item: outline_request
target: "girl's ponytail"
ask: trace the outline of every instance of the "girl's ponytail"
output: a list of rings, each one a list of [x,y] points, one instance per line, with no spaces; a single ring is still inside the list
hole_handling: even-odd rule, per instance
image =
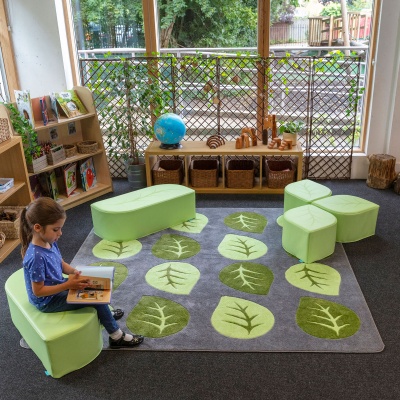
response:
[[[32,238],[32,231],[33,227],[31,227],[26,217],[27,208],[24,208],[21,213],[20,215],[20,219],[19,236],[21,243],[21,252],[22,258],[24,257],[30,242],[31,242]]]

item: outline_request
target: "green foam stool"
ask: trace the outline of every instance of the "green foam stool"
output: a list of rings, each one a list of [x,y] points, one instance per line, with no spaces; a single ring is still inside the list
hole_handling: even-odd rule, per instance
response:
[[[11,316],[13,323],[29,346],[42,362],[48,374],[55,378],[59,378],[70,372],[80,369],[95,359],[100,353],[103,347],[102,330],[96,311],[93,307],[88,307],[78,310],[53,313],[44,313],[39,311],[29,302],[25,287],[23,268],[19,269],[8,278],[5,284],[5,288]]]
[[[312,204],[334,215],[337,219],[337,228],[336,241],[343,243],[354,242],[376,234],[375,233],[379,207],[377,204],[356,196],[346,195],[335,195],[328,198],[318,200],[313,202]]]
[[[329,256],[335,251],[336,228],[337,222],[335,217],[331,214],[319,208],[312,205],[305,205],[289,210],[283,214],[282,247],[289,253],[295,256],[306,263],[311,263]]]
[[[293,208],[305,205],[310,204],[314,201],[331,196],[332,193],[330,189],[323,185],[313,181],[306,179],[291,183],[285,187],[284,192],[284,212],[285,212]]]
[[[179,224],[196,217],[195,197],[195,191],[182,185],[170,184],[162,184],[145,188],[97,202],[91,204],[91,210],[94,229],[95,234],[103,239],[111,241],[120,242],[132,240],[145,236]]]

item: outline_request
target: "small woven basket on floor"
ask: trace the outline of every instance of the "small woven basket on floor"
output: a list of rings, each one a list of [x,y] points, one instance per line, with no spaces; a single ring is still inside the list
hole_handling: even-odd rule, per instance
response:
[[[192,160],[190,166],[190,175],[191,185],[194,187],[214,187],[218,186],[218,178],[219,164],[218,160],[212,159],[200,159],[196,160]]]
[[[250,160],[228,160],[226,164],[226,186],[229,188],[252,188],[254,185],[254,176],[255,172],[254,167],[254,161]]]
[[[295,168],[293,162],[289,160],[265,160],[265,167],[266,183],[269,188],[275,188],[273,189],[283,188],[290,183],[294,182]]]
[[[90,154],[96,152],[98,149],[98,143],[95,141],[84,141],[77,143],[78,151],[79,153],[84,154]]]
[[[154,185],[159,184],[181,184],[183,180],[183,160],[159,160],[154,166],[152,170],[152,179]]]
[[[0,231],[4,233],[6,238],[9,239],[18,239],[19,237],[19,230],[20,220],[19,216],[24,207],[18,206],[3,206],[5,207],[0,207],[0,216],[5,210],[10,209],[18,212],[18,216],[14,221],[0,220]]]

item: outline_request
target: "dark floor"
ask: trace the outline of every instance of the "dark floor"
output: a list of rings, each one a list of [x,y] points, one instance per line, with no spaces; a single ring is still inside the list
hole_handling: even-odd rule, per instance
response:
[[[88,366],[58,379],[45,376],[42,364],[32,352],[19,346],[19,334],[11,322],[4,290],[0,292],[0,361],[0,399],[7,399],[106,399],[316,399],[385,399],[400,399],[400,287],[399,282],[400,234],[398,213],[400,197],[390,189],[384,190],[371,189],[361,180],[320,182],[331,188],[334,194],[350,194],[362,197],[380,205],[376,235],[361,241],[344,245],[348,257],[386,347],[384,352],[373,354],[291,353],[148,352],[108,351],[104,352]],[[71,261],[91,228],[90,205],[87,203],[67,211],[68,216],[59,245],[67,262]],[[283,208],[283,195],[196,195],[197,207]],[[2,289],[9,275],[22,265],[17,248],[0,266],[0,279]],[[117,180],[114,185],[115,192],[103,198],[130,191],[129,184],[124,180]]]

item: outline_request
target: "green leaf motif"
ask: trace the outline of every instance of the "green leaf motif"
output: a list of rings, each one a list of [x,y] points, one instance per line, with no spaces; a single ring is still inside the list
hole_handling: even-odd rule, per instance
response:
[[[102,240],[95,245],[92,251],[95,257],[102,259],[109,259],[111,260],[122,259],[133,256],[141,251],[142,245],[139,241],[135,240],[123,242],[115,242],[106,240]]]
[[[333,268],[323,264],[317,263],[303,263],[294,265],[287,270],[285,274],[286,280],[294,286],[307,291],[327,295],[337,296],[339,293],[341,278],[340,273]]]
[[[151,286],[163,291],[175,294],[188,295],[196,284],[200,277],[200,273],[198,269],[189,263],[173,262],[168,262],[155,266],[148,271],[145,277],[147,283]]]
[[[128,316],[126,324],[131,331],[144,336],[154,338],[160,338],[174,334],[186,327],[190,319],[190,315],[186,308],[175,302],[161,297],[153,296],[142,296],[139,302]]]
[[[200,244],[193,239],[189,238],[185,236],[174,234],[164,234],[154,245],[152,248],[153,255],[159,258],[170,260],[179,260],[188,258],[193,256],[197,254],[200,250]]]
[[[231,234],[227,234],[222,241],[218,247],[220,254],[227,258],[237,260],[252,260],[260,257],[266,254],[268,250],[267,246],[259,240],[248,237]]]
[[[226,285],[242,292],[261,295],[267,295],[274,278],[272,271],[263,265],[261,264],[246,262],[241,262],[232,264],[222,269],[219,275],[220,280]]]
[[[171,229],[188,233],[200,233],[207,224],[208,223],[208,219],[205,215],[197,213],[196,212],[196,217],[193,219],[186,221],[181,224],[171,227]]]
[[[211,318],[211,322],[214,329],[222,335],[232,338],[241,339],[252,339],[264,335],[272,329],[275,320],[273,314],[266,308],[256,303],[239,298],[227,296],[223,296],[213,313]]]
[[[102,261],[100,262],[95,262],[90,264],[90,265],[97,266],[111,266],[115,267],[114,277],[113,284],[113,290],[115,291],[126,278],[128,275],[128,268],[124,265],[120,263],[107,261]]]
[[[228,216],[224,219],[224,223],[230,228],[246,232],[261,233],[263,232],[267,224],[267,219],[262,215],[257,213],[251,212],[237,212]]]
[[[359,330],[360,324],[360,320],[356,313],[350,309],[340,304],[326,300],[309,297],[302,297],[296,314],[296,321],[299,327],[305,332],[316,337],[326,339],[341,339],[349,337],[353,335]]]

